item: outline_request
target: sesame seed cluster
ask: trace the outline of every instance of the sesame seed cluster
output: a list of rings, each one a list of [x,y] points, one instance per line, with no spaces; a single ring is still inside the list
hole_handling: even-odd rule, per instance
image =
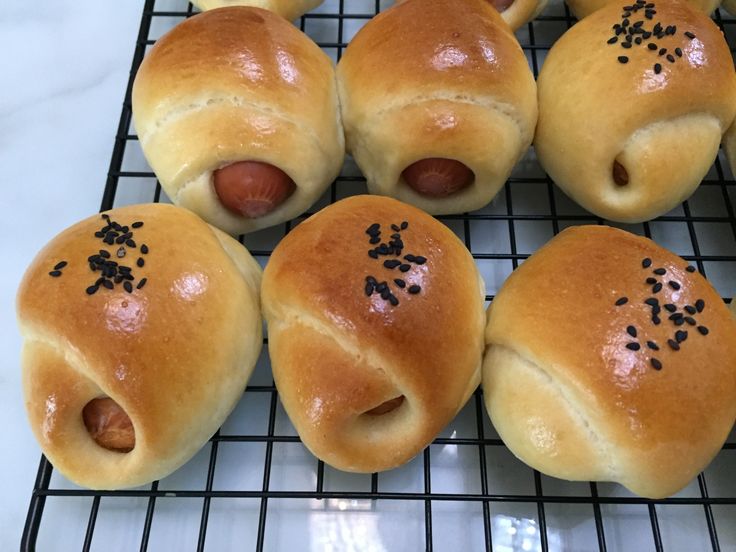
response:
[[[622,6],[621,22],[613,25],[612,29],[614,34],[606,42],[610,45],[619,44],[621,48],[628,50],[636,46],[646,46],[647,50],[656,53],[658,61],[654,62],[653,69],[656,75],[662,71],[662,65],[659,61],[665,60],[671,64],[683,56],[682,48],[676,47],[669,53],[668,48],[659,46],[656,41],[669,36],[675,36],[677,32],[677,25],[664,25],[660,22],[656,22],[653,27],[649,28],[646,23],[652,21],[657,12],[655,3],[644,0],[636,0],[634,4]],[[621,55],[617,58],[620,63],[625,64],[629,61],[629,55]],[[691,41],[695,36],[691,31],[684,31],[683,35]]]
[[[682,285],[675,280],[666,278],[667,272],[666,268],[659,267],[651,270],[652,276],[648,276],[644,281],[645,285],[651,286],[651,296],[644,299],[643,304],[651,309],[651,322],[653,326],[659,326],[662,322],[662,309],[666,310],[667,321],[675,327],[673,336],[667,339],[667,345],[674,352],[681,350],[681,346],[688,338],[689,334],[687,330],[680,328],[685,325],[695,327],[702,336],[709,335],[708,327],[699,324],[695,317],[696,314],[702,313],[705,308],[705,300],[697,299],[693,305],[688,304],[680,305],[673,303],[667,303],[661,304],[658,298],[654,296],[662,291],[665,284],[674,291],[679,291]],[[628,335],[635,340],[627,343],[626,348],[632,351],[639,351],[643,349],[642,345],[638,339],[641,330],[632,325],[628,325],[625,330]],[[660,351],[660,347],[656,341],[646,339],[644,343],[648,351]],[[661,370],[663,366],[661,360],[652,355],[649,360],[652,367],[656,370]],[[647,257],[642,260],[641,265],[643,270],[649,270],[652,266],[652,260]],[[616,300],[615,306],[621,307],[629,302],[629,297],[623,296]],[[686,271],[690,273],[695,272],[695,267],[687,266]]]
[[[409,254],[404,255],[402,261],[402,253],[405,248],[401,233],[409,228],[408,221],[403,221],[400,225],[391,224],[391,229],[394,233],[390,235],[391,239],[387,244],[381,241],[381,224],[373,223],[366,229],[366,233],[369,237],[369,244],[376,247],[369,248],[368,255],[373,259],[378,260],[382,257],[394,257],[383,261],[383,268],[390,270],[398,270],[402,273],[408,273],[412,268],[412,263],[416,266],[426,264],[427,258],[419,255]],[[392,290],[388,281],[379,281],[372,274],[365,277],[365,294],[369,297],[376,293],[380,295],[383,300],[387,301],[393,306],[398,306],[400,302]],[[421,286],[414,284],[409,286],[405,279],[399,277],[393,279],[393,283],[399,288],[413,295],[421,293]]]
[[[99,249],[97,253],[90,255],[87,259],[91,271],[101,275],[85,290],[88,295],[94,295],[101,287],[109,290],[113,289],[120,284],[127,293],[133,293],[133,284],[136,280],[133,267],[127,266],[113,259],[110,251],[106,249]],[[133,222],[130,226],[124,225],[112,220],[108,214],[101,214],[104,223],[94,234],[94,238],[101,240],[107,246],[118,246],[115,251],[115,258],[120,259],[125,258],[130,249],[138,249],[141,255],[136,260],[136,267],[141,268],[145,266],[144,256],[150,252],[147,244],[141,244],[140,249],[134,239],[134,231],[144,226],[142,221]],[[62,270],[69,265],[67,261],[59,261],[48,274],[53,277],[59,277],[63,274]],[[148,279],[144,277],[137,281],[136,289],[142,289],[146,284]]]

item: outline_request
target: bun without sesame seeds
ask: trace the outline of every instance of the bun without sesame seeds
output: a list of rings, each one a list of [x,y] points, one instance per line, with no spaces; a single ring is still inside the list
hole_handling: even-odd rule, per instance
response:
[[[539,118],[534,144],[539,161],[557,185],[584,208],[605,219],[631,223],[652,219],[674,208],[693,193],[715,160],[722,136],[736,116],[736,76],[730,51],[721,31],[712,20],[683,2],[672,0],[654,4],[652,18],[647,17],[649,2],[626,17],[621,2],[607,5],[575,25],[556,42],[548,54],[538,78]]]
[[[88,218],[58,234],[36,257],[23,277],[17,296],[17,317],[23,340],[22,365],[25,402],[30,425],[42,449],[56,469],[77,484],[94,489],[115,489],[142,485],[168,475],[194,455],[216,431],[241,397],[263,344],[259,300],[261,268],[242,245],[189,212],[164,203],[119,208]]]
[[[299,224],[276,247],[264,272],[262,291],[264,315],[268,325],[269,348],[274,378],[283,405],[306,447],[329,465],[345,471],[370,472],[386,470],[405,463],[422,450],[461,409],[479,383],[482,352],[484,285],[470,253],[450,229],[420,210],[386,197],[358,196],[338,201]]]
[[[517,457],[542,473],[568,480],[616,481],[642,497],[661,498],[674,494],[705,468],[722,446],[736,419],[736,321],[712,286],[685,261],[650,240],[602,225],[568,228],[535,253],[509,277],[491,304],[485,333],[486,351],[483,367],[483,393],[489,415],[501,438]]]
[[[193,0],[192,4],[204,11],[223,7],[244,6],[257,7],[271,11],[290,21],[291,21],[322,4],[323,0]]]

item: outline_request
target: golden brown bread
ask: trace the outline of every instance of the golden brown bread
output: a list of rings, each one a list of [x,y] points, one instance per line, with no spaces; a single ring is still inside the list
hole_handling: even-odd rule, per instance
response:
[[[524,24],[533,19],[542,12],[547,3],[547,0],[484,0],[492,6],[500,13],[501,17],[509,26],[512,30],[516,30]],[[400,0],[396,3],[400,3],[408,0]],[[426,0],[425,1],[431,2],[434,0]]]
[[[24,341],[22,360],[25,401],[31,425],[43,451],[57,469],[71,480],[85,487],[111,489],[140,485],[165,476],[189,459],[219,427],[241,396],[261,348],[261,321],[259,305],[260,267],[241,244],[208,225],[188,211],[164,204],[122,207],[105,213],[123,226],[142,221],[143,227],[131,228],[133,242],[107,244],[93,234],[108,224],[99,214],[62,231],[37,256],[25,274],[17,295],[18,322]],[[110,397],[128,414],[135,430],[135,446],[130,453],[115,452],[98,445],[85,427],[82,412],[88,402],[101,397]],[[102,270],[91,271],[89,257],[100,264],[99,250],[107,251],[117,266],[130,266],[133,279],[97,285],[96,292],[84,291],[101,277]],[[55,278],[49,274],[60,261],[67,261]]]
[[[535,83],[525,57],[516,39],[493,7],[484,0],[432,0],[408,0],[379,14],[357,33],[346,49],[337,69],[338,82],[347,146],[365,175],[370,193],[393,196],[432,213],[454,213],[468,211],[487,204],[503,184],[517,161],[526,151],[532,139],[537,116]],[[460,161],[475,173],[474,183],[448,197],[438,198],[421,195],[406,184],[401,173],[414,162],[428,158],[442,158]]]
[[[622,7],[632,5],[636,2],[630,3],[612,0],[565,0],[573,14],[579,19],[586,17],[595,11],[606,5],[613,3]],[[720,4],[720,0],[687,0],[688,3],[695,9],[709,16]]]
[[[488,312],[483,380],[485,402],[492,420],[502,439],[521,460],[544,473],[565,479],[616,481],[644,497],[661,498],[679,491],[715,457],[733,425],[736,414],[736,322],[713,287],[698,273],[687,270],[687,262],[647,239],[602,225],[568,228],[524,262],[503,285]]]
[[[273,12],[291,21],[320,5],[324,0],[193,0],[192,3],[203,11],[217,8],[233,6],[250,6],[265,9]]]
[[[283,405],[306,446],[320,459],[342,470],[361,472],[383,471],[406,462],[424,448],[462,407],[478,384],[482,349],[484,285],[469,252],[449,229],[420,210],[385,197],[356,196],[327,207],[292,230],[276,248],[265,270],[262,289],[264,315],[268,324],[269,348],[274,377]],[[369,256],[368,252],[382,246],[388,251],[393,234],[399,234],[403,253]],[[367,229],[380,225],[381,234],[371,245]],[[389,290],[384,296],[368,278],[373,276],[377,285],[385,281]],[[382,263],[396,260],[407,265],[388,269]],[[405,281],[403,289],[395,280]]]
[[[630,27],[643,20],[642,32],[654,32],[655,22],[661,22],[662,37],[632,35],[644,40],[628,49],[623,47],[628,31],[615,35],[612,25],[623,24],[621,4],[607,5],[571,28],[550,50],[538,79],[540,112],[535,141],[535,149],[541,164],[561,189],[588,210],[603,218],[625,222],[638,222],[656,217],[675,207],[694,191],[714,161],[722,135],[736,115],[736,75],[729,49],[719,28],[705,15],[676,0],[655,4],[656,17],[646,20],[644,8],[629,17]],[[621,168],[626,178],[617,178]]]
[[[332,62],[314,43],[295,27],[273,13],[256,8],[232,7],[208,11],[188,19],[158,40],[140,66],[133,89],[133,111],[135,125],[143,151],[165,190],[175,203],[193,210],[208,222],[232,234],[252,231],[291,219],[306,210],[322,193],[338,174],[344,158],[344,145]],[[296,183],[296,189],[285,201],[265,216],[246,218],[233,213],[222,205],[213,187],[213,172],[240,161],[259,161],[281,169]]]

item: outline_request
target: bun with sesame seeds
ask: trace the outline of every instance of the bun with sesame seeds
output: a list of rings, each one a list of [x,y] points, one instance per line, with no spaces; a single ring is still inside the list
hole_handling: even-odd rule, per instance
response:
[[[213,435],[240,398],[263,345],[259,297],[261,267],[239,243],[186,210],[162,203],[119,208],[86,219],[60,233],[38,254],[26,272],[17,293],[17,321],[23,338],[22,366],[25,404],[32,429],[45,455],[60,472],[79,485],[95,489],[115,489],[138,486],[166,476],[192,457]]]
[[[285,409],[305,445],[322,461],[344,471],[371,472],[386,470],[405,463],[426,447],[462,408],[479,383],[483,341],[484,284],[468,250],[451,230],[424,212],[387,197],[359,196],[339,201],[307,219],[288,234],[275,249],[264,272],[262,291],[264,315],[268,325],[268,344],[275,382]]]
[[[349,44],[337,67],[338,85],[347,146],[365,176],[370,193],[394,197],[431,213],[460,213],[483,207],[499,192],[515,165],[528,149],[533,137],[537,116],[536,85],[525,55],[512,32],[487,0],[407,0],[379,14],[362,28]]]
[[[146,55],[136,75],[132,93],[133,118],[141,149],[173,203],[192,210],[206,221],[235,236],[284,222],[301,214],[319,198],[341,170],[345,153],[333,62],[311,39],[283,18],[260,8],[236,6],[207,11],[189,18],[161,37]]]
[[[248,6],[262,8],[273,12],[290,21],[292,21],[320,5],[325,0],[192,0],[192,4],[196,6],[203,11],[224,7],[239,6]]]
[[[616,481],[644,498],[662,498],[676,493],[709,464],[724,443],[736,417],[736,321],[710,283],[682,259],[648,239],[606,226],[583,226],[566,229],[529,258],[507,280],[489,307],[485,336],[486,348],[482,374],[484,398],[489,415],[501,438],[518,458],[545,474],[569,480]]]
[[[632,223],[652,219],[674,208],[693,193],[714,162],[723,135],[736,116],[736,76],[730,51],[721,31],[711,19],[679,0],[657,3],[638,0],[634,9],[619,3],[609,4],[575,25],[556,42],[548,54],[538,78],[539,100],[539,117],[534,144],[538,159],[549,175],[562,190],[586,209],[605,219]]]
[[[586,17],[592,13],[605,6],[612,3],[625,7],[633,7],[637,5],[635,1],[629,4],[620,1],[610,0],[566,0],[566,3],[569,7],[572,13],[579,19]],[[720,0],[686,0],[693,8],[709,16],[720,4]],[[645,6],[651,2],[647,1],[640,4]]]

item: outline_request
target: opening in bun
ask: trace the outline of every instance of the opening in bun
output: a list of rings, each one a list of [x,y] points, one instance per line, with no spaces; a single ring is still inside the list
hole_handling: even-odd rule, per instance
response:
[[[629,184],[629,174],[624,165],[619,162],[618,158],[614,160],[612,170],[612,174],[614,182],[619,186],[625,186]]]
[[[405,399],[404,395],[401,395],[388,400],[373,408],[365,412],[363,415],[372,416],[378,416],[386,414],[395,410],[403,404]]]
[[[89,401],[83,408],[82,415],[85,426],[90,435],[99,446],[115,452],[126,453],[132,451],[135,446],[135,431],[131,420],[123,408],[110,397],[100,397]]]

